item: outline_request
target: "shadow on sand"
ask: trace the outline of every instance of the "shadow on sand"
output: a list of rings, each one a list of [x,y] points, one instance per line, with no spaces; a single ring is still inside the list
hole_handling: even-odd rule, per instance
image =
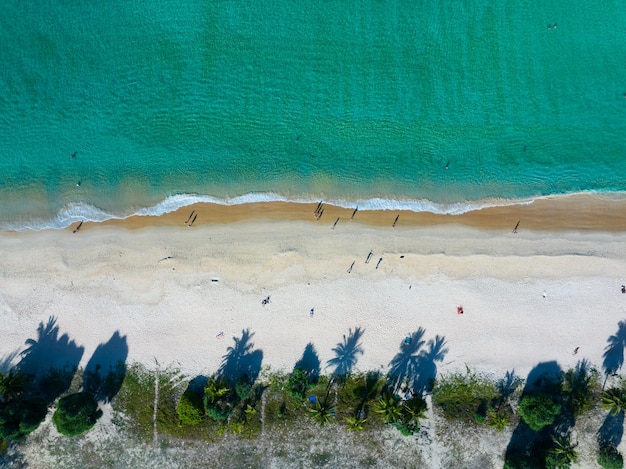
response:
[[[603,354],[603,368],[605,375],[605,384],[606,382],[606,378],[617,373],[623,365],[624,361],[624,350],[626,346],[626,321],[620,321],[618,324],[618,329],[615,335],[610,336],[608,339],[608,343]]]
[[[84,391],[92,393],[97,400],[104,402],[110,402],[113,397],[119,392],[126,373],[126,359],[128,355],[128,348],[126,336],[121,336],[117,330],[112,336],[107,343],[101,344],[97,347],[84,370],[84,376],[83,387]]]
[[[418,330],[406,336],[400,346],[400,351],[394,356],[389,365],[388,380],[390,387],[396,392],[401,390],[406,393],[421,395],[432,391],[437,372],[437,362],[442,362],[447,352],[445,338],[438,335],[426,343],[424,339],[425,331],[421,326]]]
[[[321,362],[313,344],[310,341],[306,346],[302,356],[296,363],[293,370],[299,369],[303,370],[308,378],[309,382],[318,382],[321,371]]]
[[[28,346],[21,354],[21,361],[15,366],[16,370],[31,377],[27,391],[51,403],[68,389],[84,352],[84,348],[77,346],[66,333],[59,337],[59,330],[54,316],[50,316],[46,325],[42,321],[38,326],[36,339],[29,339],[25,342]]]
[[[228,347],[227,352],[222,358],[222,362],[217,373],[217,377],[231,383],[242,377],[246,377],[251,383],[255,382],[260,372],[263,355],[262,350],[254,350],[254,345],[250,340],[255,334],[246,329],[242,331],[241,338],[233,337],[234,342],[234,346]]]
[[[334,367],[333,376],[339,379],[344,378],[351,374],[358,360],[358,356],[363,354],[363,349],[360,341],[364,331],[360,327],[356,327],[353,332],[351,328],[348,335],[343,334],[343,341],[339,343],[332,350],[336,356],[327,361],[327,367]]]

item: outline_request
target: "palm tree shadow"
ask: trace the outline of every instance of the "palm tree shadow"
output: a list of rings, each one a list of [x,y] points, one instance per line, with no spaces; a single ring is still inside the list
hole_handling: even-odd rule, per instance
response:
[[[300,369],[305,372],[310,382],[317,382],[321,372],[321,365],[320,360],[313,343],[309,342],[306,346],[302,356],[295,364],[294,369]]]
[[[227,352],[222,358],[222,362],[217,373],[218,377],[231,382],[235,382],[238,378],[246,376],[251,382],[255,382],[260,372],[263,355],[262,350],[253,350],[254,345],[250,340],[255,334],[250,332],[248,328],[242,331],[242,338],[233,337],[234,342],[234,346],[228,347]]]
[[[343,338],[343,342],[338,343],[336,347],[331,350],[335,353],[335,357],[327,361],[327,366],[335,368],[333,375],[340,378],[347,376],[352,372],[357,362],[358,358],[357,356],[363,354],[363,349],[360,340],[364,332],[359,326],[353,332],[350,328],[348,336],[344,335]]]
[[[99,400],[105,402],[110,402],[113,397],[118,393],[126,373],[126,359],[128,355],[128,348],[126,336],[121,336],[117,330],[112,336],[107,343],[101,344],[97,347],[85,368],[83,386],[84,390],[91,393]]]
[[[597,440],[599,448],[617,448],[621,442],[623,436],[624,418],[624,412],[620,412],[616,415],[612,415],[609,411],[604,421],[597,434]]]
[[[20,354],[19,349],[18,349],[0,358],[0,372],[7,374],[13,366],[15,360]]]
[[[437,362],[442,362],[448,350],[446,343],[445,338],[438,335],[433,339],[429,340],[427,344],[427,349],[422,349],[418,357],[417,364],[414,375],[409,377],[410,384],[414,393],[422,395],[432,391],[437,373]]]
[[[21,360],[16,366],[17,371],[33,377],[28,390],[30,393],[42,395],[48,402],[52,402],[60,395],[68,389],[84,352],[84,348],[77,346],[66,333],[59,337],[59,330],[54,316],[50,316],[46,325],[42,321],[38,326],[36,339],[29,339],[25,342],[28,346],[21,354]]]
[[[419,369],[420,356],[421,348],[425,342],[423,338],[425,331],[421,326],[419,329],[406,337],[400,346],[400,351],[393,358],[390,363],[390,368],[388,373],[389,385],[396,392],[405,380],[417,375],[416,371]]]
[[[552,442],[551,436],[555,434],[555,429],[559,422],[549,425],[538,432],[533,431],[524,421],[520,420],[512,435],[505,454],[505,461],[523,461],[528,465],[523,467],[543,467],[541,458]],[[560,387],[561,367],[554,361],[537,364],[530,372],[527,378],[525,386],[522,392],[522,397],[529,394],[538,393],[553,394]]]
[[[615,335],[609,336],[608,343],[603,354],[603,367],[606,377],[615,374],[623,366],[624,360],[624,349],[626,346],[626,321],[620,321],[618,324],[618,329]]]

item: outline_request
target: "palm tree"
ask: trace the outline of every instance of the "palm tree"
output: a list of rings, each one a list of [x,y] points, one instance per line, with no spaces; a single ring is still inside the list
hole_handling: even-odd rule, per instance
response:
[[[404,425],[413,430],[419,428],[419,424],[421,419],[425,418],[427,407],[426,401],[421,397],[417,396],[406,401],[401,407],[401,411],[402,415],[401,420]]]
[[[497,412],[490,408],[487,414],[487,424],[488,426],[496,429],[501,434],[505,428],[509,425],[509,418],[505,415]]]
[[[358,417],[348,417],[347,416],[346,421],[348,424],[347,429],[350,431],[362,431],[365,423],[366,423],[367,419]]]
[[[6,402],[15,398],[25,389],[27,378],[22,372],[14,372],[12,368],[6,376],[3,372],[0,372],[0,397],[1,395]]]
[[[311,408],[308,409],[308,412],[311,413],[311,417],[318,423],[321,425],[325,425],[329,423],[331,419],[333,411],[333,406],[331,405],[327,396],[323,401],[317,400],[316,404]]]
[[[623,389],[617,388],[610,388],[610,389],[603,391],[601,398],[601,406],[604,410],[608,410],[613,417],[624,411],[626,407],[626,394]]]
[[[205,388],[205,398],[210,404],[214,404],[223,397],[229,393],[230,389],[226,383],[222,379],[218,379],[213,376],[208,382]]]
[[[569,435],[562,437],[557,437],[551,436],[555,446],[550,450],[550,454],[555,458],[555,466],[561,468],[568,468],[572,464],[578,462],[579,453],[575,450],[579,443],[572,443]]]
[[[396,395],[389,393],[384,393],[379,399],[376,405],[375,412],[381,414],[386,424],[387,423],[393,423],[399,421],[402,415],[402,411],[399,399]]]

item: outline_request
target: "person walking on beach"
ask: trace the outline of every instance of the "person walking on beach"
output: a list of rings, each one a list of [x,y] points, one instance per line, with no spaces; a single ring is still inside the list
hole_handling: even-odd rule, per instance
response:
[[[312,318],[314,314],[314,308],[311,308],[310,311],[310,317]]]
[[[184,223],[184,224],[188,224],[191,219],[193,216],[195,212],[195,210],[192,210],[192,211],[188,218]]]
[[[366,258],[366,259],[365,263],[368,264],[373,254],[373,253],[374,252],[370,251]]]
[[[352,273],[351,272],[355,264],[355,261],[353,261],[353,262],[347,271],[348,273]]]
[[[377,263],[376,268],[377,270],[379,267],[379,266],[383,259],[384,258],[380,257]]]
[[[399,215],[397,215],[393,223],[392,227],[395,227],[398,221],[399,217]]]

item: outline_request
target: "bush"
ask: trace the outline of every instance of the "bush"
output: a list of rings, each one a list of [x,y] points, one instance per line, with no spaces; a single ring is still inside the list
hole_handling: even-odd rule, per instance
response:
[[[605,469],[623,469],[624,465],[622,455],[612,446],[605,446],[600,448],[597,457],[597,461],[600,466]]]
[[[184,392],[179,401],[177,408],[177,413],[181,423],[189,425],[196,425],[200,423],[204,414],[202,399],[189,389]]]
[[[499,396],[495,383],[468,370],[466,374],[455,373],[444,377],[436,381],[433,393],[433,403],[442,409],[446,418],[460,420],[468,423],[476,420],[476,415],[480,414],[484,417],[489,404]]]
[[[520,402],[518,410],[519,415],[529,427],[535,431],[539,431],[546,426],[552,424],[561,411],[561,407],[556,401],[554,397],[544,393],[536,393],[523,396]]]
[[[57,409],[53,415],[52,420],[59,432],[67,436],[75,436],[83,433],[92,428],[95,424],[98,418],[102,415],[102,411],[98,408],[98,404],[92,394],[84,392],[71,394],[59,400]]]
[[[44,419],[48,409],[45,401],[37,398],[28,399],[16,398],[2,405],[0,409],[0,439],[13,440],[19,439],[35,430]]]
[[[302,400],[306,399],[306,393],[309,386],[308,378],[305,371],[297,367],[289,376],[288,381],[288,386],[290,391],[290,395],[297,398]]]

